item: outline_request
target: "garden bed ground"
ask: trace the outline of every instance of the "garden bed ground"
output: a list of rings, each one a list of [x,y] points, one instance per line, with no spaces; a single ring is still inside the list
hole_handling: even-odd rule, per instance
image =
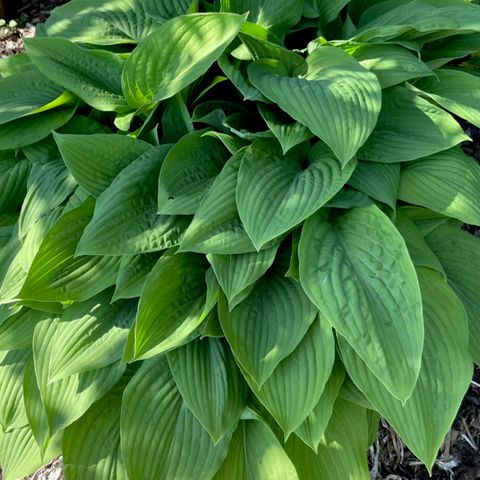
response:
[[[480,369],[477,369],[470,389],[464,400],[456,420],[443,445],[431,478],[423,466],[405,446],[392,429],[383,421],[378,437],[369,452],[372,480],[426,480],[430,478],[437,480],[480,480]],[[48,2],[24,1],[17,19],[17,25],[8,29],[0,27],[0,58],[23,51],[23,38],[33,36],[36,24],[44,21],[53,7],[66,2],[62,0],[53,0]],[[62,480],[61,461],[57,460],[50,465],[40,470],[29,479],[31,480]],[[480,161],[480,129],[468,125],[465,129],[473,141],[463,145],[465,151]],[[468,226],[466,229],[480,238],[480,227]]]

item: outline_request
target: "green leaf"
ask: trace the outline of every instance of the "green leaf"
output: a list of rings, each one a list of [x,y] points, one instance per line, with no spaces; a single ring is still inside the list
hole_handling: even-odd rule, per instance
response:
[[[423,79],[415,83],[415,87],[424,92],[434,101],[447,110],[464,119],[480,128],[480,78],[476,76],[459,70],[449,69],[440,69],[435,71],[435,78],[429,79]]]
[[[409,397],[415,385],[420,367],[423,339],[423,325],[420,292],[415,271],[403,239],[388,218],[375,206],[363,208],[356,208],[328,217],[328,213],[320,213],[306,221],[303,228],[299,249],[301,283],[309,297],[332,324],[338,333],[343,335],[372,371],[395,397],[405,400]],[[400,357],[405,360],[401,363],[397,362]]]
[[[164,114],[162,116],[162,123],[163,131],[162,144],[171,143],[176,143],[184,136],[194,131],[193,123],[181,91],[171,98],[167,100]]]
[[[278,33],[283,33],[287,31],[300,20],[302,13],[302,2],[295,0],[287,0],[280,3],[273,0],[220,0],[221,11],[242,14],[249,13],[248,18],[249,22],[255,22],[264,27]]]
[[[28,70],[11,76],[5,79],[0,80],[0,125],[25,116],[44,111],[59,105],[55,100],[64,92],[63,88],[52,82],[37,70]]]
[[[27,179],[30,171],[30,163],[26,160],[16,159],[13,153],[9,152],[4,154],[0,154],[0,212],[3,213],[17,208],[22,202],[26,192]]]
[[[247,77],[247,74],[241,61],[233,59],[229,54],[222,54],[217,60],[218,65],[226,76],[243,96],[243,100],[260,101],[264,101],[264,98],[256,88],[252,86]]]
[[[383,89],[399,84],[411,79],[429,76],[434,76],[437,72],[434,73],[425,63],[420,60],[418,56],[399,45],[390,44],[378,45],[367,45],[369,44],[346,50],[362,65],[376,75]]]
[[[435,42],[428,43],[422,51],[422,59],[433,69],[438,68],[455,59],[464,57],[476,51],[478,43],[480,40],[480,33],[473,33],[469,34],[461,34],[441,39]]]
[[[258,106],[259,111],[267,125],[279,142],[281,146],[284,155],[294,147],[312,138],[313,135],[308,128],[297,122],[293,122],[289,117],[280,110],[273,109],[270,107],[259,103]]]
[[[147,276],[150,272],[159,258],[159,253],[154,253],[152,254],[126,255],[122,256],[120,263],[119,272],[115,284],[115,291],[113,296],[113,300],[133,298],[140,297],[141,292]]]
[[[376,162],[359,162],[348,182],[352,186],[356,189],[366,194],[370,197],[387,205],[395,211],[396,207],[400,177],[400,164],[388,164]]]
[[[342,165],[322,143],[318,143],[308,154],[308,158],[304,158],[303,152],[292,152],[284,156],[276,140],[257,140],[245,152],[238,175],[238,183],[236,195],[239,214],[246,231],[257,249],[293,228],[317,211],[337,193],[348,180],[356,165],[355,159],[342,169]]]
[[[67,105],[61,108],[57,108],[50,110],[31,116],[27,116],[13,120],[0,126],[0,151],[5,150],[22,148],[36,143],[50,135],[52,131],[58,129],[67,123],[72,117],[76,110],[76,106]]]
[[[203,256],[184,253],[172,255],[165,255],[160,258],[148,276],[141,294],[137,317],[130,333],[124,356],[127,361],[136,360],[150,357],[178,347],[186,342],[189,337],[205,318],[206,314],[203,310],[206,289],[205,274],[209,264]]]
[[[194,340],[186,345],[170,352],[167,356],[170,367],[177,386],[184,402],[209,434],[216,444],[234,429],[246,404],[247,387],[230,351],[229,347],[219,339],[210,338],[199,340]]]
[[[107,395],[97,402],[76,422],[66,428],[63,438],[63,470],[66,478],[73,480],[128,480],[123,461],[120,443],[120,418],[123,392],[131,375],[127,372],[117,385]]]
[[[27,424],[27,420],[23,400],[23,375],[26,362],[31,356],[31,349],[25,349],[23,350],[11,350],[0,353],[0,389],[2,393],[0,400],[0,431],[6,432],[16,428],[22,427]]]
[[[399,192],[399,199],[415,205],[420,205],[434,211],[457,219],[469,224],[480,225],[480,191],[478,187],[480,183],[480,169],[475,160],[463,153],[462,149],[458,148],[436,154],[421,160],[407,164],[402,170]]]
[[[118,362],[103,368],[73,375],[51,383],[51,364],[56,360],[54,348],[56,342],[59,338],[57,327],[60,319],[55,319],[39,322],[35,329],[33,341],[33,349],[35,373],[39,392],[46,417],[48,428],[48,433],[50,437],[72,423],[79,418],[89,409],[91,405],[99,399],[115,385],[123,373],[125,366]],[[26,398],[30,397],[26,392]]]
[[[273,265],[278,247],[276,246],[271,248],[260,251],[237,255],[208,255],[208,259],[211,264],[216,277],[221,287],[227,298],[230,310],[240,302],[246,289],[250,291],[254,284]]]
[[[222,13],[209,13],[205,14],[194,14],[177,17],[165,23],[141,43],[129,57],[124,68],[122,83],[124,93],[130,105],[134,107],[141,107],[154,101],[160,101],[171,97],[196,80],[206,72],[235,37],[244,21],[244,17],[239,15]]]
[[[381,105],[381,91],[377,78],[346,53],[336,47],[318,47],[306,59],[308,67],[307,72],[300,71],[298,76],[288,76],[277,62],[266,60],[256,62],[249,67],[249,77],[254,86],[264,95],[275,103],[297,121],[306,126],[329,146],[345,166],[367,139],[375,126]]]
[[[93,202],[89,199],[82,205],[69,211],[60,218],[50,230],[42,242],[31,266],[19,295],[20,299],[28,300],[49,301],[80,301],[88,299],[114,283],[118,271],[119,257],[75,256],[76,247],[85,227],[90,220],[93,209]]]
[[[422,233],[411,218],[405,213],[404,209],[401,208],[397,210],[395,218],[395,225],[405,241],[410,256],[415,267],[427,267],[437,271],[443,275],[446,275],[439,260],[427,244]]]
[[[187,14],[192,3],[192,0],[141,0],[141,1],[148,15],[160,21],[166,21],[179,16]]]
[[[148,143],[126,136],[118,134],[91,134],[87,135],[55,134],[54,137],[66,165],[77,182],[92,195],[97,197],[107,188],[118,173],[126,167],[133,161],[152,147]]]
[[[303,13],[304,17],[319,19],[322,24],[328,23],[336,19],[342,9],[350,0],[304,0]]]
[[[222,169],[228,157],[226,149],[212,137],[204,136],[205,130],[200,130],[187,135],[177,142],[166,156],[161,168],[158,183],[158,212],[167,215],[190,215],[196,212],[201,201]]]
[[[370,479],[366,452],[368,448],[368,435],[367,410],[354,404],[338,398],[334,405],[332,417],[318,448],[317,454],[298,438],[295,435],[291,436],[285,447],[287,453],[292,460],[302,480],[343,480],[347,479],[366,480]]]
[[[380,3],[380,9],[374,7],[369,9],[367,13],[362,16],[360,32],[352,39],[357,42],[381,42],[404,35],[409,39],[420,38],[432,33],[434,39],[452,35],[456,33],[471,33],[480,30],[480,8],[476,5],[471,4],[461,1],[440,3],[431,1],[416,0],[409,2],[385,2]]]
[[[48,37],[63,37],[75,42],[103,45],[128,44],[137,43],[145,38],[157,28],[158,24],[146,13],[143,3],[137,0],[106,0],[100,5],[97,0],[74,0],[55,9],[41,28],[37,29],[37,36]]]
[[[92,220],[87,226],[77,247],[77,254],[84,255],[128,255],[151,252],[161,250],[177,245],[181,236],[191,221],[188,217],[161,215],[157,214],[157,180],[161,166],[169,147],[162,146],[150,149],[123,169],[107,188],[101,193],[97,199]]]
[[[77,185],[74,179],[64,165],[60,160],[53,160],[43,165],[33,165],[28,179],[27,186],[28,190],[25,197],[21,208],[19,220],[19,234],[22,239],[35,227],[36,222],[42,219],[45,220],[45,216],[51,213],[54,209],[62,204],[73,192]]]
[[[229,437],[227,437],[216,445],[203,427],[187,407],[176,385],[166,360],[164,356],[144,362],[128,385],[124,394],[121,415],[121,441],[124,463],[130,480],[161,479],[197,479],[212,478],[227,454]]]
[[[461,300],[465,308],[468,318],[470,337],[470,350],[476,363],[480,365],[480,299],[478,294],[480,286],[480,243],[479,239],[455,227],[445,224],[440,226],[426,237],[426,241],[439,260],[446,274],[447,282]]]
[[[76,95],[90,106],[101,111],[123,111],[128,110],[128,106],[123,96],[121,85],[121,78],[124,62],[120,57],[107,51],[87,49],[82,48],[64,38],[44,38],[40,37],[26,40],[26,46],[28,54],[38,69],[48,78]]]
[[[291,354],[280,362],[271,375],[259,389],[247,376],[245,376],[251,388],[254,393],[271,414],[282,429],[286,438],[301,425],[320,400],[333,366],[335,355],[335,341],[331,325],[324,319],[317,318],[296,348]]]
[[[235,195],[238,173],[245,149],[241,149],[227,162],[203,200],[192,221],[181,240],[180,249],[184,251],[191,251],[199,253],[226,254],[241,254],[255,251],[255,247],[245,231],[238,214]]]
[[[395,429],[402,439],[415,455],[431,470],[440,447],[455,418],[463,397],[469,386],[472,375],[472,364],[468,349],[468,331],[465,311],[459,299],[438,273],[426,268],[418,268],[418,272],[422,293],[425,327],[425,342],[420,373],[417,383],[410,398],[404,403],[393,397],[375,377],[362,361],[344,341],[340,343],[343,360],[350,376],[372,404]]]
[[[52,346],[49,370],[49,381],[53,382],[75,374],[99,369],[112,364],[120,359],[127,339],[129,330],[135,318],[137,303],[129,301],[122,301],[111,303],[111,292],[107,290],[85,302],[76,303],[65,309],[61,319],[57,324],[55,335],[56,343]]]
[[[261,278],[256,284],[249,296],[229,313],[225,299],[221,299],[219,312],[222,328],[235,356],[245,371],[260,388],[270,377],[281,361],[293,352],[304,336],[317,315],[316,309],[303,292],[299,284],[295,281],[274,272]]]
[[[25,73],[28,70],[36,70],[33,64],[26,53],[22,52],[7,56],[0,59],[0,79],[8,77],[13,75]]]
[[[307,445],[318,454],[318,448],[333,414],[334,406],[343,383],[345,376],[345,372],[343,367],[340,362],[336,362],[319,400],[315,407],[311,411],[299,427],[295,430],[295,434]]]
[[[398,86],[383,92],[382,109],[375,130],[359,152],[359,159],[387,163],[405,162],[423,157],[446,150],[464,141],[469,139],[452,116],[443,110],[403,87]]]
[[[51,442],[49,448],[45,453],[41,451],[36,442],[31,429],[27,425],[6,433],[0,433],[0,454],[2,462],[2,472],[4,480],[16,480],[32,474],[38,469],[58,456],[61,452],[61,436],[59,435]]]
[[[253,417],[241,420],[232,437],[227,457],[219,470],[214,476],[214,480],[263,480],[267,479],[284,480],[300,480],[294,466],[283,449],[281,444],[266,423],[259,418]]]
[[[51,318],[50,314],[45,312],[39,311],[24,307],[19,312],[15,313],[3,322],[0,325],[0,351],[26,349],[31,347],[32,340],[35,327],[38,322]]]

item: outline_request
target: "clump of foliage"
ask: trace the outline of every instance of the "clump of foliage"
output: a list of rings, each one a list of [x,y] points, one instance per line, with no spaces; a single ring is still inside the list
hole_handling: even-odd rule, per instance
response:
[[[480,363],[480,248],[478,240],[461,230],[462,223],[480,224],[480,168],[458,145],[468,140],[459,123],[461,118],[480,127],[480,78],[447,65],[479,48],[480,6],[457,0],[223,0],[219,1],[77,0],[58,8],[27,44],[28,52],[0,61],[0,352],[0,460],[5,480],[20,478],[62,453],[67,480],[369,479],[366,453],[382,415],[429,470],[471,381],[473,362]]]

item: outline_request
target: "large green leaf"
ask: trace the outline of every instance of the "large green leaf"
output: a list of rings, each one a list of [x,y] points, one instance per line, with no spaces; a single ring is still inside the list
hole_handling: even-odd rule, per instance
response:
[[[4,432],[16,428],[25,426],[27,422],[23,401],[23,375],[26,362],[31,356],[31,349],[25,349],[23,350],[11,350],[0,353],[0,389],[2,393],[0,400],[0,431]]]
[[[249,293],[254,284],[273,264],[278,246],[258,252],[254,252],[237,255],[218,255],[214,254],[207,257],[211,264],[216,277],[221,287],[227,298],[230,310],[244,298],[246,290]]]
[[[246,231],[258,250],[268,242],[295,227],[322,207],[339,191],[348,180],[356,165],[356,161],[352,160],[343,169],[341,164],[324,144],[318,143],[309,153],[306,159],[304,151],[294,151],[284,156],[277,141],[264,139],[255,141],[244,155],[238,175],[238,182],[236,196],[239,214]]]
[[[124,394],[121,415],[121,441],[124,463],[130,480],[163,479],[180,479],[191,480],[211,478],[220,466],[227,453],[229,437],[226,437],[216,445],[203,427],[187,407],[178,389],[165,357],[146,360],[128,384]]]
[[[342,9],[350,0],[304,0],[303,11],[303,17],[319,19],[322,24],[328,23],[334,20],[339,14]]]
[[[56,342],[52,347],[51,359],[49,369],[49,380],[53,382],[78,373],[99,369],[115,362],[120,359],[128,336],[128,332],[135,318],[137,303],[128,301],[119,301],[111,304],[111,291],[107,290],[85,302],[79,302],[65,309],[61,319],[57,324],[55,335]]]
[[[435,1],[414,0],[410,2],[406,1],[381,2],[378,8],[370,8],[362,17],[360,31],[353,40],[359,42],[380,42],[402,36],[402,39],[411,39],[418,38],[433,33],[433,38],[439,38],[457,33],[465,33],[478,32],[480,28],[480,8],[476,5],[462,1],[454,2],[445,2],[441,4]]]
[[[348,54],[335,47],[318,47],[307,58],[308,72],[299,71],[297,76],[288,76],[285,70],[278,62],[267,60],[257,61],[249,67],[249,77],[254,86],[264,95],[275,103],[297,121],[305,125],[328,145],[343,164],[347,164],[367,139],[375,126],[381,105],[381,91],[377,78]]]
[[[415,83],[415,87],[428,94],[430,98],[443,107],[458,116],[479,127],[480,127],[480,78],[460,70],[448,69],[440,69],[435,71],[435,77],[431,79],[424,79]]]
[[[359,152],[359,159],[387,163],[405,162],[427,156],[450,148],[468,139],[460,126],[451,115],[414,93],[403,87],[398,86],[383,92],[382,108],[376,128],[366,143]]]
[[[121,258],[119,270],[115,285],[115,291],[113,297],[114,300],[125,298],[131,298],[140,297],[141,292],[147,276],[150,272],[159,258],[160,254],[156,253],[151,254],[125,255]]]
[[[297,471],[275,435],[264,421],[251,414],[246,418],[241,420],[232,437],[227,457],[219,470],[213,478],[219,480],[299,480]]]
[[[51,81],[37,70],[28,70],[28,71],[13,75],[0,81],[0,125],[1,125],[24,116],[48,110],[63,103],[54,101],[64,92],[64,89]]]
[[[259,112],[271,131],[278,140],[282,148],[283,153],[285,154],[291,149],[307,140],[311,139],[313,135],[308,128],[298,122],[292,121],[285,113],[280,110],[274,109],[259,102],[258,106]]]
[[[160,21],[166,21],[178,16],[188,13],[190,6],[195,2],[192,0],[140,0],[149,15]]]
[[[426,241],[439,260],[446,274],[447,281],[464,305],[468,318],[470,337],[470,350],[476,363],[480,365],[480,297],[478,293],[480,288],[480,240],[456,227],[444,224],[433,231],[426,237]]]
[[[63,37],[75,42],[103,45],[126,44],[137,43],[146,37],[159,26],[146,12],[142,2],[135,0],[107,0],[99,4],[97,0],[73,0],[67,4],[55,9],[44,25],[40,25],[37,31],[37,36],[58,37]]]
[[[85,227],[91,218],[94,202],[89,199],[79,207],[70,210],[60,218],[50,230],[42,242],[31,266],[19,295],[20,299],[28,300],[49,301],[80,301],[88,299],[114,283],[117,274],[120,259],[116,257],[82,256],[75,256],[76,247]]]
[[[225,12],[232,12],[242,14],[249,13],[248,18],[249,22],[255,22],[272,31],[280,34],[287,31],[300,20],[302,13],[302,2],[295,0],[286,0],[279,3],[274,0],[220,0],[221,10]]]
[[[196,212],[201,201],[211,186],[215,178],[219,174],[227,159],[228,152],[220,142],[209,136],[204,136],[205,131],[201,130],[187,135],[177,142],[167,155],[162,165],[158,182],[158,212],[162,214],[175,215],[188,215]]]
[[[163,24],[155,32],[145,39],[127,60],[123,74],[123,91],[129,103],[134,107],[140,107],[153,101],[159,101],[171,97],[203,75],[218,58],[237,34],[244,20],[244,16],[224,13],[209,13],[207,14],[195,14],[177,17]]]
[[[367,410],[354,404],[338,398],[335,403],[332,416],[325,433],[319,445],[317,454],[293,434],[286,445],[285,449],[297,469],[300,479],[305,480],[370,480],[366,453],[368,446],[368,435]]]
[[[259,389],[253,381],[249,382],[251,388],[254,393],[271,414],[282,429],[286,438],[301,425],[320,400],[333,366],[335,355],[335,341],[331,326],[327,320],[317,318],[294,351],[279,363],[271,375]],[[247,374],[245,379],[250,380]]]
[[[206,314],[203,310],[206,289],[205,274],[209,264],[203,256],[193,254],[183,253],[172,255],[165,255],[161,257],[148,276],[141,294],[137,317],[130,333],[124,356],[128,360],[147,358],[180,346],[187,341],[189,337],[205,318]]]
[[[191,411],[210,435],[216,444],[234,429],[246,404],[247,388],[242,376],[237,367],[228,345],[219,339],[211,338],[206,338],[201,340],[195,340],[182,347],[172,351],[167,356],[172,373],[180,393],[185,403]]]
[[[397,210],[395,217],[395,226],[402,236],[406,244],[410,256],[415,267],[428,267],[438,271],[443,275],[446,275],[439,260],[427,244],[423,234],[413,221],[407,214],[403,208]]]
[[[101,193],[97,199],[92,220],[87,226],[78,245],[77,253],[85,255],[128,255],[162,250],[177,245],[181,236],[190,222],[190,217],[161,215],[157,215],[157,180],[162,164],[169,147],[161,146],[149,150],[122,170],[109,186]]]
[[[120,57],[110,52],[99,50],[85,49],[78,46],[66,39],[60,38],[40,38],[29,39],[26,43],[28,55],[43,74],[57,84],[72,92],[89,105],[100,111],[122,111],[127,110],[128,106],[123,96],[121,85],[121,78],[124,62]]]
[[[128,136],[117,134],[93,134],[85,135],[63,134],[65,135],[55,134],[54,137],[65,163],[75,179],[87,192],[97,197],[107,188],[118,173],[133,161],[152,147],[145,142],[134,139]]]
[[[0,126],[0,151],[5,150],[16,149],[28,146],[40,141],[50,135],[53,131],[58,129],[67,123],[72,117],[76,109],[76,105],[69,104],[63,107],[53,109],[30,116],[30,115],[14,120]]]
[[[371,198],[386,204],[394,210],[396,209],[397,198],[400,179],[400,164],[393,163],[389,164],[376,162],[363,162],[359,162],[348,182],[352,186],[358,190],[366,194]]]
[[[120,442],[120,419],[122,400],[122,395],[128,381],[131,377],[130,371],[126,373],[117,385],[107,395],[97,402],[76,422],[66,428],[63,438],[63,470],[66,478],[70,480],[128,480],[123,461]]]
[[[418,272],[422,292],[425,326],[425,342],[422,360],[422,366],[417,383],[410,398],[404,403],[393,397],[373,375],[370,370],[344,341],[340,343],[343,360],[350,376],[367,398],[395,429],[409,448],[431,470],[440,447],[455,418],[464,395],[469,386],[472,375],[472,364],[468,348],[468,331],[465,311],[459,299],[444,281],[439,273],[426,268],[418,268]]]
[[[363,208],[356,208],[336,214],[320,213],[305,222],[299,246],[300,272],[301,283],[308,295],[339,333],[343,335],[372,371],[394,396],[406,401],[415,385],[420,367],[423,339],[423,325],[420,292],[415,271],[404,241],[389,219],[375,206]],[[400,364],[398,358],[405,359]]]
[[[40,321],[35,328],[33,343],[33,349],[35,373],[37,385],[48,427],[48,436],[52,436],[79,418],[89,409],[91,405],[99,399],[115,385],[123,373],[125,366],[118,362],[104,368],[74,375],[51,383],[50,364],[55,361],[54,345],[58,338],[58,332],[57,328],[59,319]],[[42,420],[37,418],[29,418],[31,424],[37,422],[41,425]],[[26,401],[30,396],[27,390],[25,395]]]
[[[289,278],[285,278],[279,273],[271,272],[258,281],[249,296],[229,313],[226,300],[222,299],[219,312],[222,328],[235,356],[243,368],[256,384],[261,387],[272,374],[280,362],[293,352],[306,333],[317,314],[316,308],[308,299],[297,282]]]
[[[264,101],[264,98],[256,88],[252,86],[247,77],[246,69],[244,67],[245,62],[233,59],[229,54],[222,54],[217,61],[219,66],[228,79],[229,79],[242,95],[244,100],[259,101]]]
[[[19,222],[19,234],[21,238],[25,237],[28,233],[43,216],[47,215],[64,202],[73,192],[77,185],[74,179],[64,165],[60,160],[53,160],[43,165],[33,165],[28,179],[27,186],[28,190],[21,207]]]
[[[29,162],[23,159],[17,159],[11,151],[4,154],[0,154],[0,213],[4,213],[8,211],[16,209],[22,202],[26,192],[27,180],[30,170],[30,166]]]
[[[35,327],[38,322],[51,318],[52,314],[24,307],[19,311],[15,312],[7,319],[0,324],[0,351],[26,349],[31,347],[32,340]],[[11,306],[6,307],[11,308]]]
[[[336,362],[319,400],[315,407],[311,411],[299,427],[295,430],[295,434],[306,444],[312,448],[318,454],[318,447],[323,437],[331,418],[336,400],[343,383],[345,376],[345,372],[343,367],[340,362]]]
[[[61,435],[56,436],[45,453],[41,450],[35,441],[31,428],[27,426],[23,426],[6,433],[0,433],[0,455],[2,466],[2,478],[5,480],[16,480],[30,475],[47,463],[51,461],[61,453]]]
[[[469,224],[480,225],[480,169],[475,160],[465,154],[460,148],[456,148],[430,156],[430,157],[406,164],[402,170],[398,198],[409,203],[422,206],[439,213],[455,218]]]
[[[427,44],[423,50],[422,55],[423,60],[432,68],[438,68],[455,59],[464,57],[478,50],[477,46],[480,39],[480,33],[473,33],[471,34],[461,34],[438,40],[438,41]]]
[[[227,162],[200,205],[190,225],[183,236],[180,247],[182,251],[192,251],[200,253],[225,254],[241,254],[255,251],[255,247],[245,231],[238,214],[235,193],[238,174],[245,150],[240,150]]]
[[[434,75],[433,71],[413,53],[410,52],[405,48],[399,45],[387,44],[367,45],[356,46],[346,50],[366,68],[372,72],[378,77],[381,87],[385,88],[400,84],[407,80]]]

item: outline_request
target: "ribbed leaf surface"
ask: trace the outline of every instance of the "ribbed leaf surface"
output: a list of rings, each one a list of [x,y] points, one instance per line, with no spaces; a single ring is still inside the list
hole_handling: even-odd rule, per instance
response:
[[[299,249],[301,283],[308,295],[337,331],[342,334],[380,380],[394,395],[403,400],[409,397],[415,385],[419,373],[423,341],[423,325],[420,292],[414,268],[403,239],[388,218],[376,206],[364,208],[355,208],[329,219],[327,214],[318,214],[307,221],[303,228]],[[406,359],[401,364],[398,358]]]

